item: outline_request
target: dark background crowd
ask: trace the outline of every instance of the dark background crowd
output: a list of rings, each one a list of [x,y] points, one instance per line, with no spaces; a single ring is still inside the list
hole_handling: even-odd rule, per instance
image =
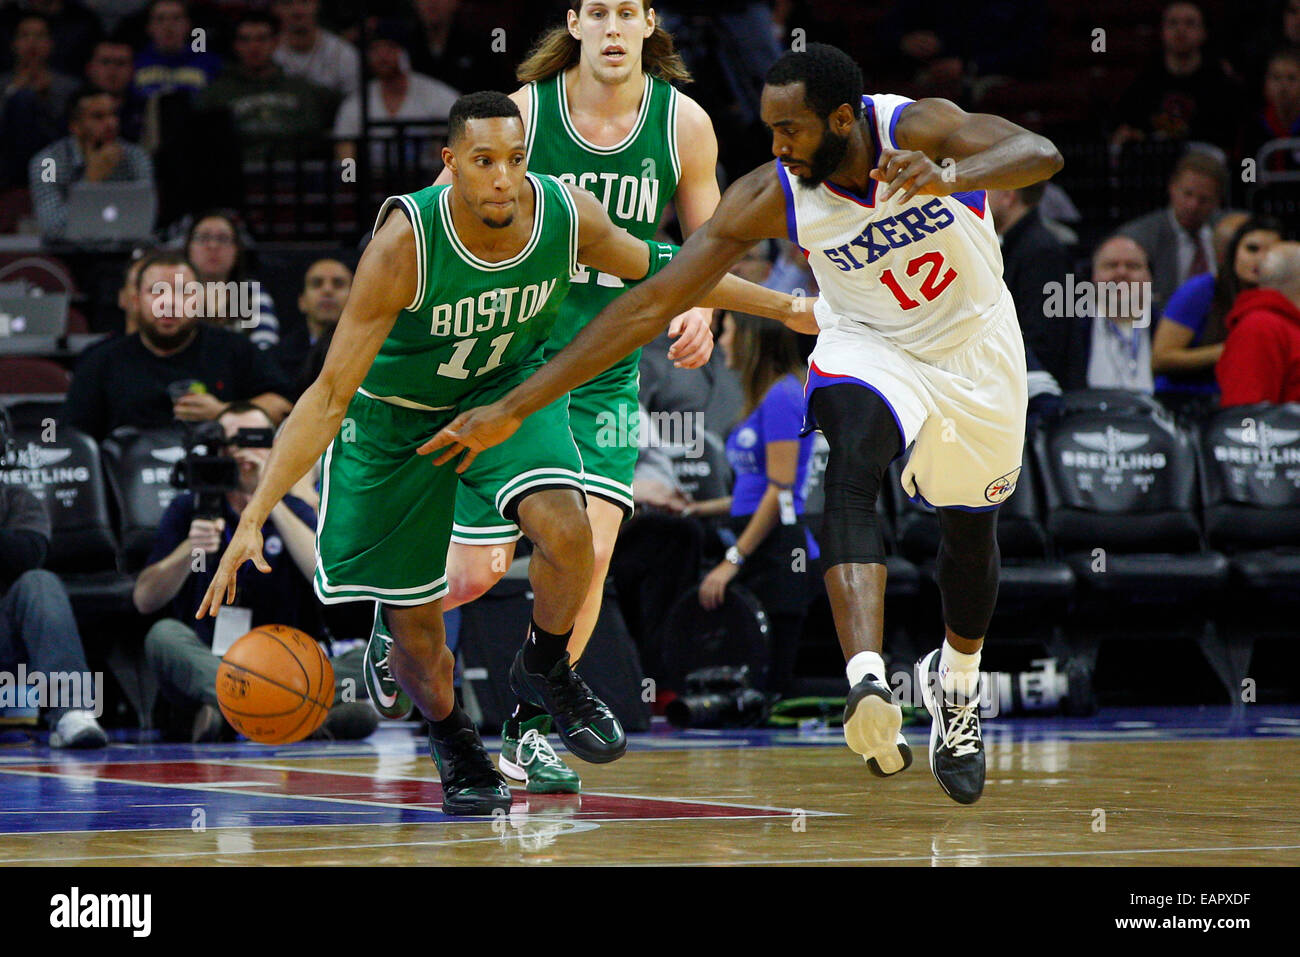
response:
[[[5,486],[27,485],[52,508],[35,455],[20,440],[49,421],[83,436],[96,463],[119,464],[137,435],[175,429],[183,448],[203,423],[216,423],[241,466],[241,485],[216,514],[200,515],[183,494],[131,552],[122,490],[110,480],[105,509],[110,558],[96,566],[24,501],[6,504],[3,561],[7,603],[36,588],[39,615],[78,622],[90,658],[118,657],[113,672],[144,723],[154,720],[153,700],[132,690],[131,664],[162,687],[162,718],[199,737],[224,734],[198,668],[214,636],[177,628],[198,598],[180,554],[218,552],[265,455],[242,430],[277,426],[318,369],[379,200],[432,183],[449,107],[463,91],[518,88],[512,71],[537,35],[563,20],[567,3],[500,0],[263,0],[21,0],[0,8],[0,324],[33,295],[62,305],[47,341],[0,328],[0,391],[13,411]],[[832,42],[855,56],[874,91],[950,98],[968,110],[1000,114],[1054,140],[1067,162],[1052,183],[987,197],[1026,342],[1030,370],[1031,430],[1042,430],[1082,404],[1077,396],[1106,389],[1111,407],[1167,416],[1167,429],[1195,432],[1225,407],[1260,409],[1300,402],[1300,248],[1294,245],[1300,184],[1300,0],[1165,2],[1158,0],[1015,0],[839,3],[828,0],[671,0],[655,7],[696,79],[683,89],[710,113],[720,142],[719,178],[724,184],[771,158],[757,107],[765,71],[791,43]],[[650,441],[637,477],[638,516],[626,529],[612,576],[625,622],[650,673],[681,671],[669,611],[704,578],[698,605],[716,613],[727,584],[709,571],[735,535],[721,501],[754,465],[729,442],[749,420],[782,422],[766,440],[798,439],[788,410],[754,419],[800,370],[810,342],[764,334],[746,317],[717,317],[728,344],[703,371],[686,374],[664,362],[665,339],[646,348],[641,394],[647,413],[690,415],[708,431],[704,464],[681,435]],[[765,581],[775,633],[795,637],[762,660],[768,689],[787,694],[839,669],[814,563],[802,578]],[[350,655],[368,630],[367,614],[326,620],[310,593],[310,562],[293,545],[317,518],[310,475],[279,517],[284,587],[257,617],[298,623]],[[785,290],[816,288],[795,248],[772,241],[737,268],[747,277]],[[120,184],[123,207],[143,203],[145,225],[100,234],[87,225],[84,184]],[[200,321],[168,317],[154,305],[153,281],[177,273],[210,285]],[[817,445],[810,437],[799,466],[798,524],[815,563]],[[1084,283],[1148,284],[1151,298],[1101,306],[1073,295]],[[892,501],[891,558],[907,555],[908,505]],[[1073,599],[1055,594],[1040,631],[1057,629]],[[1031,519],[1050,532],[1046,493],[1030,489]],[[1300,481],[1295,466],[1281,478],[1291,497],[1272,506],[1300,508]],[[362,734],[367,722],[342,712],[326,733]],[[92,572],[129,583],[116,607],[111,584],[86,582]],[[1198,511],[1195,553],[1214,546]],[[55,578],[39,568],[56,567],[72,595],[71,612]],[[1044,561],[1064,552],[1063,534],[1041,549]],[[6,633],[0,656],[23,651]],[[1274,446],[1296,441],[1274,426]],[[94,734],[73,720],[66,735]]]

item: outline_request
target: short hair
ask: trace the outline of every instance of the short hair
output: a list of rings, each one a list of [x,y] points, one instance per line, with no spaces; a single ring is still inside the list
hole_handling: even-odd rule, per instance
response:
[[[1169,177],[1169,183],[1173,182],[1186,173],[1190,172],[1210,178],[1215,182],[1221,198],[1226,195],[1228,175],[1226,167],[1212,155],[1199,150],[1188,150],[1178,159]]]
[[[237,32],[239,27],[248,24],[260,24],[268,26],[274,34],[278,34],[280,30],[280,23],[278,19],[264,10],[250,10],[238,17],[235,24]]]
[[[481,91],[460,96],[450,110],[447,141],[449,145],[457,141],[463,134],[467,121],[474,119],[501,118],[518,118],[522,124],[522,118],[517,104],[505,94],[497,91]]]
[[[189,259],[183,252],[175,250],[164,250],[148,255],[142,260],[137,277],[137,292],[142,287],[144,274],[151,268],[155,266],[172,266],[188,268],[197,275],[197,272]]]
[[[179,5],[186,16],[190,15],[189,5],[187,0],[150,0],[147,6],[146,21],[151,18],[155,12],[157,7],[165,3],[173,3]]]
[[[117,95],[90,83],[85,83],[74,92],[67,105],[67,122],[69,126],[79,118],[83,108],[84,101],[91,98],[102,96],[107,96],[117,99]]]
[[[825,119],[841,105],[848,105],[856,118],[862,111],[861,99],[864,87],[862,71],[855,61],[843,51],[831,45],[819,43],[808,43],[805,52],[789,51],[782,55],[770,69],[765,78],[765,85],[776,86],[803,83],[805,99],[812,110]]]
[[[249,400],[235,400],[226,405],[224,409],[217,415],[217,419],[229,414],[241,415],[256,412],[262,414],[274,428],[274,420],[268,412],[260,405]]]
[[[1117,232],[1104,237],[1095,247],[1090,258],[1091,266],[1095,269],[1098,258],[1102,249],[1107,245],[1118,240],[1123,240],[1134,244],[1142,254],[1148,269],[1150,269],[1150,255],[1145,247],[1131,236]]]
[[[44,24],[47,32],[52,38],[53,34],[53,27],[51,19],[43,13],[32,11],[25,11],[20,13],[13,22],[13,29],[14,35],[16,38],[17,28],[22,22],[34,19],[39,21]]]

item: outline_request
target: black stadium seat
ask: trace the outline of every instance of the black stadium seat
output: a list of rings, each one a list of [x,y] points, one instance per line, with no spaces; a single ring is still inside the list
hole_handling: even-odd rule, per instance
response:
[[[1274,637],[1293,642],[1300,613],[1300,404],[1262,404],[1224,409],[1203,423],[1201,434],[1201,459],[1205,478],[1203,492],[1207,536],[1211,545],[1228,553],[1234,600],[1221,619],[1219,626],[1245,674],[1256,637]]]
[[[66,586],[78,617],[88,618],[128,611],[133,581],[119,570],[117,542],[113,531],[99,451],[92,438],[62,425],[52,434],[30,429],[16,429],[17,460],[4,466],[0,480],[24,485],[43,501],[51,519],[53,535],[46,567],[58,574]]]
[[[1049,534],[1075,573],[1078,583],[1076,609],[1069,626],[1072,637],[1094,658],[1100,639],[1129,635],[1166,636],[1200,632],[1200,644],[1225,686],[1230,681],[1210,647],[1217,641],[1211,621],[1228,578],[1228,560],[1223,554],[1206,549],[1197,515],[1197,455],[1193,437],[1163,414],[1132,409],[1068,413],[1036,435],[1036,454],[1042,466]]]
[[[684,445],[664,445],[661,450],[670,457],[677,480],[683,491],[696,502],[731,495],[732,481],[731,470],[727,460],[724,442],[715,433],[701,429],[698,433],[699,445],[699,455],[691,455]]]
[[[163,514],[177,493],[171,482],[173,467],[185,454],[184,433],[179,427],[144,431],[131,427],[121,427],[106,438],[101,446],[110,489],[115,495],[120,517],[120,532],[125,570],[136,573],[144,566]]]

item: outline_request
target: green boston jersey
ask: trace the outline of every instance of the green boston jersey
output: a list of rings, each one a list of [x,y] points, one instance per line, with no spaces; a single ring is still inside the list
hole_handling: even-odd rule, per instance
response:
[[[530,170],[551,175],[589,191],[603,204],[612,221],[642,240],[652,239],[681,176],[675,123],[680,95],[669,83],[648,75],[637,122],[622,143],[603,148],[587,142],[577,131],[568,112],[565,75],[563,71],[547,79],[529,84],[528,163]],[[580,266],[547,346],[548,355],[570,342],[584,325],[631,284],[621,279]],[[639,349],[601,377],[634,375],[639,357]]]
[[[554,177],[527,173],[535,199],[532,232],[523,250],[509,259],[495,264],[476,257],[456,234],[451,215],[451,186],[435,186],[385,200],[376,222],[377,230],[391,207],[399,204],[414,225],[418,273],[415,300],[399,314],[361,386],[363,394],[436,409],[452,407],[502,374],[543,360],[543,347],[551,332],[577,266],[578,218],[568,189]]]

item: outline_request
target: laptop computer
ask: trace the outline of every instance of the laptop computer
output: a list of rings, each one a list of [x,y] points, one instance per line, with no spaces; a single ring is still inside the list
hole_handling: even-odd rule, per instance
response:
[[[0,294],[0,339],[31,336],[35,337],[58,338],[66,334],[68,321],[69,295],[65,293],[47,293],[39,296],[17,296]]]
[[[153,184],[142,182],[116,183],[91,183],[82,181],[73,184],[69,192],[67,225],[64,238],[72,242],[133,242],[151,237],[157,209],[157,197]]]

